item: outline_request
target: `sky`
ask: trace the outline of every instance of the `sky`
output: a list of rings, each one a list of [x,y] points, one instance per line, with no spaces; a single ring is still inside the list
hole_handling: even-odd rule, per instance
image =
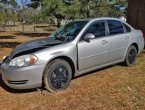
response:
[[[30,3],[30,0],[16,0],[16,1],[21,8],[22,6],[23,1],[25,3],[26,1],[26,4]]]

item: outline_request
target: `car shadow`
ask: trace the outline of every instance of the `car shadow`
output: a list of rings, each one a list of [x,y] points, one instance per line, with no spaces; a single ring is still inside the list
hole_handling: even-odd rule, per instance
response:
[[[141,52],[144,53],[145,53],[145,49]]]
[[[116,64],[114,65],[108,66],[103,68],[94,70],[83,74],[72,78],[72,80],[85,76],[92,74],[95,74],[109,68],[119,65],[120,66],[124,66],[121,64]]]
[[[1,87],[8,92],[17,94],[24,93],[36,92],[37,90],[38,89],[33,89],[21,90],[13,89],[9,87],[3,82],[2,77],[0,72],[0,87]],[[72,80],[74,80],[78,78],[92,74],[96,74],[96,72],[99,72],[106,69],[119,65],[119,66],[123,66],[120,64],[115,64],[117,65],[113,65],[106,67],[104,67],[104,68],[92,71],[86,73],[72,78]],[[39,89],[45,91],[45,88],[43,87]]]
[[[35,92],[36,90],[36,89],[22,90],[13,89],[9,87],[3,82],[1,72],[0,75],[0,87],[1,87],[8,92],[17,94],[20,93],[26,93]]]

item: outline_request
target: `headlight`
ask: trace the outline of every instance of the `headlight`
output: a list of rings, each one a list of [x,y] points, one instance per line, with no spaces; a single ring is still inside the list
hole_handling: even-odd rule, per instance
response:
[[[37,60],[37,57],[33,55],[24,55],[13,59],[9,64],[9,66],[14,67],[18,67],[29,66],[35,64]]]

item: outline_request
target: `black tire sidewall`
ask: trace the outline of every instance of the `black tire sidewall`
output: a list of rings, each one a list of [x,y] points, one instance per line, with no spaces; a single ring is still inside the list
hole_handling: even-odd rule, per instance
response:
[[[44,75],[44,81],[45,87],[48,91],[53,92],[55,92],[66,89],[69,85],[72,78],[72,70],[69,63],[66,61],[61,59],[57,59],[48,64],[45,70]],[[65,66],[68,72],[68,80],[65,86],[59,89],[54,88],[51,83],[51,76],[55,68],[59,67],[57,66]]]
[[[136,47],[132,45],[133,46],[130,46],[127,52],[126,58],[125,61],[126,66],[132,67],[130,66],[132,66],[136,63],[137,51]],[[128,59],[128,56],[130,52],[133,48],[134,49],[136,54],[135,53],[135,58],[132,64],[131,65]]]

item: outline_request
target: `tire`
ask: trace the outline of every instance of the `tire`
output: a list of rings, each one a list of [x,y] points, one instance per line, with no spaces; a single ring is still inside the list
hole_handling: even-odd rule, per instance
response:
[[[136,61],[137,54],[137,50],[135,46],[131,45],[128,50],[127,53],[126,57],[124,62],[126,66],[130,67],[134,65]]]
[[[45,70],[44,73],[44,78],[43,76],[44,82],[44,87],[50,92],[55,92],[66,89],[69,85],[71,81],[72,77],[72,70],[69,63],[66,61],[61,59],[57,59],[55,60],[54,60],[47,65]]]

